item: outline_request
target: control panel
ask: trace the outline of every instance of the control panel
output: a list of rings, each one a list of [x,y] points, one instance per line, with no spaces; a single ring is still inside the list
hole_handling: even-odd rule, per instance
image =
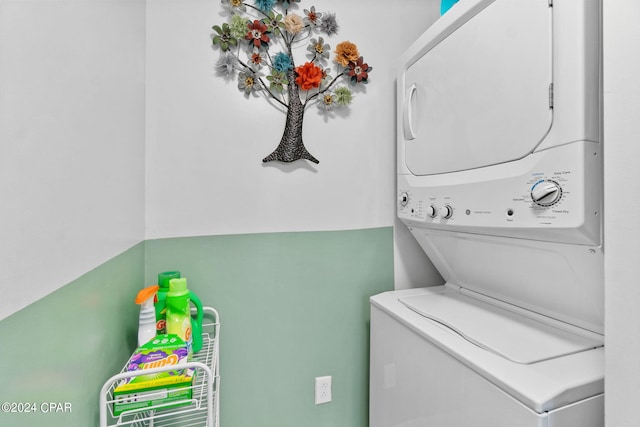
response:
[[[585,142],[571,144],[533,154],[519,161],[473,170],[430,176],[398,175],[398,217],[409,226],[438,228],[519,237],[546,238],[555,233],[554,240],[591,244],[599,243],[602,190],[599,178],[601,171],[598,144]]]

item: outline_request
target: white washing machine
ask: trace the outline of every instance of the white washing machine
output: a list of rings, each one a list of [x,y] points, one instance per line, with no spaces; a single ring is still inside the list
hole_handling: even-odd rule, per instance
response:
[[[398,214],[446,281],[444,286],[388,292],[371,298],[370,421],[371,427],[600,427],[604,425],[604,276],[603,272],[600,47],[600,0],[461,0],[420,37],[403,56],[398,81]]]

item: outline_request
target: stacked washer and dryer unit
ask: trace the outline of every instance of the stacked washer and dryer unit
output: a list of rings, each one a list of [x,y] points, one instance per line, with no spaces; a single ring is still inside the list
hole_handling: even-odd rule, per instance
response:
[[[600,427],[604,426],[604,296],[602,208],[603,182],[601,134],[600,2],[596,0],[461,0],[421,36],[402,57],[403,66],[398,77],[398,198],[397,213],[446,281],[446,285],[384,293],[371,298],[370,426],[375,427]]]

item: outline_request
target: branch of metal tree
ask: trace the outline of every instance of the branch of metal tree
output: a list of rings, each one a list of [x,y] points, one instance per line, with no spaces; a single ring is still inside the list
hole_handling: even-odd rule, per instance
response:
[[[253,73],[253,75],[257,77],[260,83],[262,88],[266,91],[269,96],[286,108],[288,108],[288,104],[279,99],[269,88],[262,78],[262,77],[258,76],[256,72],[239,58],[238,56],[232,53],[238,62],[244,69],[249,70]]]
[[[324,93],[328,90],[337,82],[339,78],[347,74],[347,73],[348,72],[344,71],[343,72],[339,74],[335,77],[332,80],[324,89],[320,90],[307,98],[303,104],[305,108],[310,101]]]

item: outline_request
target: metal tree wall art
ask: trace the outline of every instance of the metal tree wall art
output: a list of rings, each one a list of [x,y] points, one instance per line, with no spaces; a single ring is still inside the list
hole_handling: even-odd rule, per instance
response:
[[[221,0],[229,16],[228,22],[213,26],[213,45],[222,51],[216,65],[217,72],[228,79],[237,76],[239,90],[246,95],[259,94],[287,109],[283,135],[277,148],[262,160],[289,162],[301,159],[319,163],[305,148],[302,137],[303,120],[305,111],[310,105],[316,105],[322,112],[328,112],[335,108],[346,108],[351,102],[353,94],[349,86],[338,82],[346,82],[354,85],[368,82],[368,74],[372,69],[363,59],[354,43],[343,41],[336,45],[332,62],[331,49],[323,37],[337,35],[338,27],[335,14],[328,12],[317,12],[314,5],[308,9],[302,8],[303,13],[299,15],[299,0],[253,0],[250,5],[248,0]],[[306,45],[306,63],[296,66],[293,55],[295,47]],[[330,62],[335,63],[336,75],[332,76]]]

